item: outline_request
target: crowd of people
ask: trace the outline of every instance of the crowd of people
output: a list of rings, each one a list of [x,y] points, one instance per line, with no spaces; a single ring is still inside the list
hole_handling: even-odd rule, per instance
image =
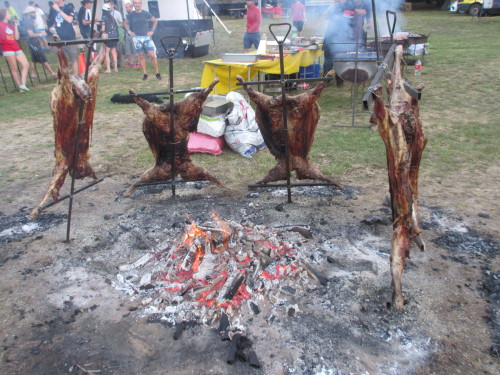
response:
[[[29,71],[33,80],[39,78],[41,66],[51,77],[57,77],[56,73],[48,61],[46,54],[51,51],[48,42],[48,38],[58,41],[67,41],[79,39],[100,38],[118,39],[103,43],[105,51],[104,73],[118,72],[118,67],[142,69],[144,81],[148,79],[145,54],[149,56],[154,66],[156,79],[161,80],[156,57],[156,48],[152,39],[158,21],[150,13],[142,9],[142,0],[131,0],[125,3],[125,17],[115,8],[117,0],[104,0],[101,10],[101,18],[94,21],[94,29],[91,31],[93,0],[82,0],[80,9],[76,12],[74,4],[63,0],[48,1],[49,10],[46,14],[34,0],[19,15],[9,1],[4,2],[5,8],[0,10],[0,51],[6,60],[16,86],[20,92],[30,91],[26,85]],[[81,74],[78,57],[84,50],[81,45],[62,45],[74,74]],[[24,40],[31,56],[31,63],[22,48]]]
[[[65,0],[48,1],[49,11],[45,14],[38,4],[33,1],[24,9],[21,18],[7,0],[4,9],[0,9],[0,46],[10,68],[15,83],[21,92],[30,91],[26,86],[27,73],[31,70],[31,78],[37,78],[39,65],[51,75],[55,77],[56,73],[49,63],[45,54],[50,49],[46,41],[49,36],[57,40],[68,41],[80,38],[108,38],[117,40],[104,43],[105,53],[104,73],[118,72],[120,66],[127,68],[141,68],[144,82],[149,79],[146,61],[146,54],[151,59],[157,81],[162,79],[158,69],[157,52],[153,38],[158,22],[152,14],[142,8],[142,0],[128,0],[124,2],[124,17],[116,8],[116,0],[104,0],[101,10],[102,17],[92,23],[93,0],[82,0],[80,9],[75,12],[75,6]],[[325,13],[328,23],[323,46],[324,54],[323,70],[325,74],[332,69],[334,55],[341,50],[342,45],[365,41],[366,35],[363,26],[370,23],[371,4],[363,0],[332,0],[332,6]],[[246,0],[246,30],[243,40],[243,50],[247,53],[252,47],[258,48],[260,41],[261,14],[255,0]],[[301,37],[306,18],[306,8],[303,0],[287,0],[294,33]],[[79,46],[71,44],[62,47],[72,67],[74,74],[79,74],[78,56],[82,51]],[[27,59],[19,43],[23,38],[26,42],[31,56],[31,64]],[[342,80],[337,76],[337,85],[342,87]]]

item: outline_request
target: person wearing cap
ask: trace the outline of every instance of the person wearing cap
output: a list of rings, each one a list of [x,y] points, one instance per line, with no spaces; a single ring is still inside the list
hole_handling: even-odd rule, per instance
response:
[[[244,45],[244,52],[247,53],[253,44],[257,49],[260,42],[260,30],[261,16],[260,11],[253,0],[246,0],[247,13],[246,32],[244,35],[243,43]]]
[[[162,78],[158,70],[158,64],[156,56],[156,48],[152,38],[157,26],[157,20],[152,14],[142,9],[142,0],[133,0],[134,11],[130,13],[125,22],[125,28],[133,38],[135,47],[138,54],[138,60],[141,66],[143,73],[142,81],[146,81],[148,78],[146,67],[145,52],[149,55],[155,70],[157,79],[161,80]]]
[[[92,14],[91,11],[93,0],[84,0],[80,2],[82,5],[79,10],[77,15],[77,19],[80,31],[82,38],[87,39],[91,37],[90,31]]]
[[[56,32],[58,39],[64,41],[76,40],[76,35],[72,24],[75,16],[73,6],[69,4],[65,4],[65,0],[54,0],[52,7],[56,14],[55,16],[54,25],[51,29],[52,34]],[[62,48],[69,61],[72,64],[73,74],[78,75],[79,73],[77,58],[77,45],[65,45],[67,46],[62,46]]]
[[[12,25],[10,12],[6,9],[0,9],[0,47],[7,62],[14,81],[20,92],[30,91],[26,86],[26,81],[29,68],[29,63],[25,55],[17,42],[19,38],[18,21],[15,21],[13,27]],[[18,69],[18,62],[22,68],[20,76]]]
[[[27,41],[31,56],[31,77],[35,79],[39,76],[36,64],[39,63],[43,65],[53,77],[57,76],[49,64],[42,47],[41,42],[41,36],[46,35],[45,31],[39,32],[35,24],[36,16],[36,8],[27,5],[23,12],[24,18],[21,24],[22,28],[27,35]]]
[[[115,18],[111,14],[111,7],[107,2],[102,5],[101,32],[103,38],[118,38],[118,25]],[[105,73],[111,73],[110,64],[110,60],[114,61],[113,62],[113,68],[114,72],[118,72],[117,65],[117,52],[116,48],[119,41],[111,41],[107,42],[104,42],[105,48],[105,62],[106,68]]]

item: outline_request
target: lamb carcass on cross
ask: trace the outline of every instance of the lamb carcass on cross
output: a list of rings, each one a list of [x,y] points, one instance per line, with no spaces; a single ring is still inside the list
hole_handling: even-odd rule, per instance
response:
[[[391,255],[390,259],[393,290],[392,304],[398,310],[402,310],[404,306],[404,300],[402,292],[402,275],[405,265],[405,260],[409,255],[411,242],[415,241],[422,251],[424,246],[419,236],[421,232],[418,223],[417,213],[418,191],[418,178],[421,156],[427,140],[419,116],[418,100],[411,97],[407,92],[404,86],[405,81],[402,76],[401,63],[403,52],[402,46],[397,46],[391,79],[387,88],[390,99],[389,105],[385,106],[382,99],[382,89],[379,84],[374,90],[375,96],[374,109],[372,121],[378,125],[378,129],[386,148],[392,208],[394,217]],[[419,85],[416,90],[421,91],[425,85]]]
[[[50,106],[53,117],[53,122],[55,141],[54,155],[56,160],[52,179],[47,192],[37,207],[31,212],[30,217],[35,219],[41,212],[41,208],[51,195],[54,201],[58,201],[60,189],[63,185],[68,173],[76,179],[81,179],[88,177],[97,178],[94,171],[89,162],[90,154],[90,144],[93,122],[98,82],[101,67],[104,60],[104,53],[100,54],[92,63],[90,67],[87,82],[79,76],[71,74],[71,69],[68,65],[68,61],[63,49],[59,48],[58,53],[59,65],[57,86],[52,90]],[[83,105],[82,123],[78,134],[79,105]],[[76,143],[79,151],[76,155],[76,164],[74,172],[73,170]]]
[[[311,162],[308,156],[312,146],[317,125],[320,118],[320,107],[317,101],[328,81],[323,81],[314,88],[304,93],[294,96],[286,95],[289,160],[290,171],[295,171],[298,179],[322,180],[332,184],[337,189],[343,188],[332,179],[322,174]],[[271,153],[276,158],[277,163],[259,183],[267,183],[286,179],[286,170],[285,137],[283,128],[283,100],[282,95],[272,97],[259,92],[247,85],[243,85],[244,89],[248,94],[250,98],[256,105],[256,120],[265,142]],[[334,72],[330,71],[327,76],[330,80],[333,76]],[[237,80],[243,83],[243,78],[238,75]]]
[[[167,181],[172,179],[172,166],[174,170],[174,178],[178,175],[188,181],[196,181],[205,180],[210,181],[222,187],[222,183],[205,169],[193,164],[188,153],[187,145],[190,133],[196,131],[203,104],[214,87],[220,80],[216,79],[205,90],[194,93],[173,104],[174,122],[174,145],[172,142],[170,124],[170,103],[159,105],[154,104],[138,96],[134,97],[135,101],[143,111],[146,116],[142,125],[143,133],[155,158],[155,165],[141,175],[138,181],[125,191],[124,196],[130,196],[137,188],[137,184],[153,182]],[[135,90],[131,89],[129,94],[135,94]]]

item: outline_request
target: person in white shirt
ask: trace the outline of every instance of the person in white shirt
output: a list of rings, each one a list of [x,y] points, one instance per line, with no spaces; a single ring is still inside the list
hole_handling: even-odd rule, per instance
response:
[[[45,50],[48,46],[46,35],[46,27],[47,29],[46,20],[46,16],[42,9],[34,1],[30,1],[29,6],[35,7],[36,11],[36,15],[35,22],[36,32],[42,35],[40,38],[41,38],[41,42],[42,46]]]

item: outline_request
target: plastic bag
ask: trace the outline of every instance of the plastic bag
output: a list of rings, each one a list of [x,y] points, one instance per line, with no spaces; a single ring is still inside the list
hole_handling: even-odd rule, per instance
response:
[[[259,150],[265,147],[265,144],[255,119],[255,112],[241,94],[234,92],[229,92],[226,96],[226,100],[234,104],[233,109],[225,115],[226,127],[224,135],[227,144],[236,152],[245,157],[251,157]]]

